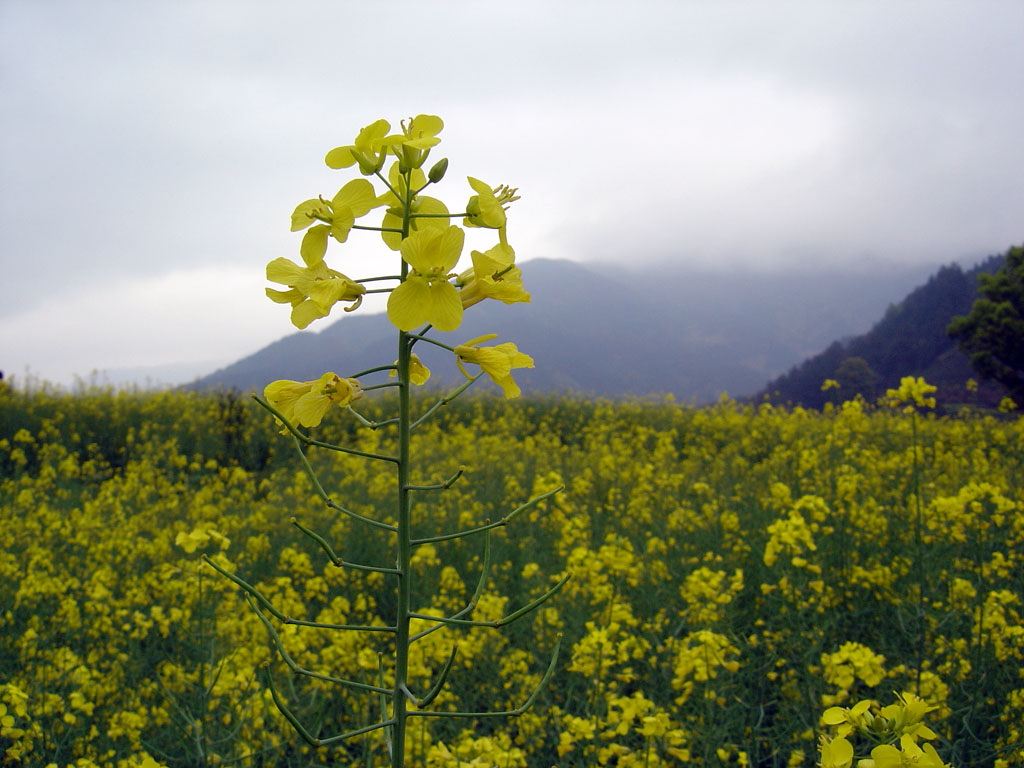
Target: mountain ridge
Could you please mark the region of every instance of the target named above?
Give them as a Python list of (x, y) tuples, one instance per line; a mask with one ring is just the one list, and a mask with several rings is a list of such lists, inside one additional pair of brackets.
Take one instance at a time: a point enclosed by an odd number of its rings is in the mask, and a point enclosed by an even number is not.
[[(536, 368), (515, 372), (525, 393), (567, 392), (601, 396), (673, 394), (677, 399), (700, 403), (714, 401), (724, 390), (734, 396), (746, 396), (835, 340), (861, 333), (892, 303), (928, 274), (928, 267), (894, 267), (890, 272), (829, 270), (799, 273), (700, 272), (662, 266), (630, 271), (609, 265), (589, 266), (565, 260), (537, 259), (520, 264), (532, 303), (507, 305), (488, 300), (468, 310), (458, 331), (436, 337), (452, 346), (488, 332), (501, 332), (495, 343), (512, 341), (535, 360)], [(259, 391), (273, 379), (313, 380), (329, 369), (343, 376), (388, 362), (386, 351), (395, 341), (394, 330), (385, 314), (352, 314), (329, 321), (319, 329), (292, 333), (187, 385), (191, 390), (219, 387)], [(416, 349), (434, 373), (431, 384), (444, 387), (462, 380), (448, 353), (422, 343)]]

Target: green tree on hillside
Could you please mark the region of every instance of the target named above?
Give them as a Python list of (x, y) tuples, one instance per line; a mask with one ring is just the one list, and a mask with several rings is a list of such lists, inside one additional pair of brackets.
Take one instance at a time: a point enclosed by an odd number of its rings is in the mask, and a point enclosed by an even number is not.
[(1024, 403), (1024, 248), (1015, 245), (1008, 252), (1003, 266), (993, 275), (980, 275), (979, 280), (979, 296), (968, 315), (955, 317), (946, 330), (963, 351), (970, 356), (972, 365), (982, 377), (995, 380), (1004, 385), (1017, 402)]
[(845, 401), (859, 395), (871, 403), (875, 397), (878, 377), (863, 357), (855, 356), (845, 359), (836, 370), (834, 377), (839, 382), (841, 395)]

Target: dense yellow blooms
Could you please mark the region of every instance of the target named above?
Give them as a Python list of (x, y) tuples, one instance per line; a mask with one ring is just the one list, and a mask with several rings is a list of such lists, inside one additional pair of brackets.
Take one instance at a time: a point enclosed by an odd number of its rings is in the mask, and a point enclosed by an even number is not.
[[(458, 644), (448, 684), (432, 708), (492, 711), (518, 707), (538, 684), (557, 634), (563, 635), (561, 661), (535, 712), (510, 720), (413, 721), (406, 751), (416, 766), (800, 766), (853, 764), (854, 733), (831, 732), (819, 746), (816, 729), (837, 729), (831, 708), (903, 720), (904, 731), (869, 758), (880, 764), (1024, 767), (1024, 422), (982, 415), (945, 418), (903, 412), (849, 402), (825, 414), (722, 402), (703, 410), (665, 403), (605, 403), (571, 399), (510, 401), (496, 398), (453, 403), (440, 420), (424, 423), (413, 435), (423, 446), (422, 482), (434, 482), (464, 467), (472, 482), (417, 497), (418, 536), (428, 538), (504, 516), (517, 504), (565, 483), (567, 490), (525, 511), (517, 525), (493, 532), (489, 579), (473, 618), (497, 619), (542, 594), (567, 571), (573, 576), (557, 600), (506, 629), (446, 627), (413, 644), (409, 685), (424, 693)], [(0, 649), (0, 765), (146, 768), (185, 765), (294, 766), (383, 764), (386, 746), (379, 733), (335, 750), (305, 746), (274, 706), (258, 669), (271, 658), (264, 629), (232, 585), (200, 562), (203, 554), (229, 572), (249, 574), (278, 610), (297, 619), (364, 625), (387, 623), (390, 577), (336, 567), (289, 520), (319, 532), (346, 561), (386, 566), (387, 545), (316, 500), (269, 416), (242, 398), (174, 393), (23, 394), (4, 389), (0, 401)], [(378, 681), (378, 651), (390, 651), (381, 633), (332, 633), (276, 624), (284, 647), (300, 667), (368, 683)], [(471, 599), (483, 566), (482, 547), (462, 540), (426, 542), (414, 552), (423, 587), (413, 598), (422, 614), (450, 614)], [(388, 520), (393, 474), (347, 455), (308, 451), (331, 498), (356, 513)], [(306, 723), (322, 717), (326, 735), (375, 717), (373, 696), (294, 675), (278, 663), (274, 678)], [(329, 408), (319, 429), (326, 438), (369, 452), (388, 452), (393, 438), (384, 430), (354, 432)], [(894, 708), (857, 709), (862, 701), (892, 702), (892, 691), (904, 691)], [(912, 730), (919, 715), (936, 739)]]

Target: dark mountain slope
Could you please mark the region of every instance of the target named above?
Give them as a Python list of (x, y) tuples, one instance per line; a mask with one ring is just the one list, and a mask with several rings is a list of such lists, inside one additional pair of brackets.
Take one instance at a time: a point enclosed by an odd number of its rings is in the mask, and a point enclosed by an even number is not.
[[(861, 359), (874, 375), (873, 386), (860, 392), (869, 398), (896, 387), (903, 376), (921, 376), (940, 388), (937, 397), (944, 402), (964, 402), (969, 400), (964, 386), (969, 378), (979, 378), (971, 369), (967, 357), (960, 353), (945, 331), (953, 316), (968, 313), (977, 295), (977, 276), (983, 272), (995, 272), (1002, 263), (1003, 256), (993, 256), (966, 273), (957, 265), (944, 266), (899, 303), (890, 306), (881, 320), (866, 334), (833, 343), (822, 352), (769, 383), (758, 396), (780, 403), (792, 403), (817, 408), (833, 398), (833, 394), (821, 391), (825, 379), (843, 379), (838, 373), (846, 360)], [(998, 386), (984, 385), (981, 397), (987, 400), (1001, 396)], [(840, 398), (854, 393), (840, 391)]]

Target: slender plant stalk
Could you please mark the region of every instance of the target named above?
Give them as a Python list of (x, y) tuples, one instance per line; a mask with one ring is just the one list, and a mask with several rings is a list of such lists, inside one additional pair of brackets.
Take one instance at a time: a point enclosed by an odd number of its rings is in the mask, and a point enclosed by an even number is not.
[[(354, 145), (329, 152), (340, 168), (350, 164), (349, 152), (364, 176), (373, 175), (394, 195), (382, 227), (355, 225), (353, 219), (380, 205), (368, 180), (349, 181), (330, 202), (322, 197), (300, 203), (292, 217), (293, 229), (308, 229), (301, 250), (307, 269), (281, 258), (268, 264), (267, 279), (287, 285), (290, 291), (268, 290), (272, 300), (293, 305), (293, 322), (301, 328), (324, 313), (324, 296), (355, 302), (347, 310), (356, 309), (366, 292), (392, 292), (387, 313), (399, 331), (396, 363), (370, 367), (345, 380), (331, 372), (312, 382), (275, 381), (256, 400), (290, 433), (315, 495), (329, 510), (345, 515), (353, 525), (370, 527), (394, 536), (395, 567), (345, 561), (324, 536), (292, 517), (292, 526), (316, 544), (334, 566), (396, 578), (397, 596), (394, 623), (386, 626), (334, 624), (296, 619), (281, 612), (257, 587), (210, 559), (210, 565), (244, 591), (247, 602), (265, 628), (274, 652), (295, 677), (306, 677), (346, 687), (372, 696), (381, 711), (376, 722), (328, 737), (304, 725), (288, 701), (297, 695), (293, 686), (281, 692), (269, 669), (265, 670), (266, 685), (277, 707), (305, 741), (318, 747), (381, 732), (391, 768), (405, 768), (409, 718), (474, 718), (520, 715), (532, 706), (555, 670), (561, 641), (556, 642), (547, 670), (525, 704), (498, 712), (431, 711), (428, 707), (443, 690), (454, 665), (458, 645), (425, 694), (415, 694), (408, 679), (411, 644), (440, 628), (502, 627), (534, 611), (566, 585), (568, 575), (539, 597), (497, 620), (476, 622), (471, 617), (488, 580), (491, 529), (508, 525), (517, 515), (550, 497), (561, 487), (530, 499), (495, 522), (481, 521), (462, 530), (430, 537), (413, 537), (412, 493), (446, 490), (464, 474), (461, 468), (442, 483), (412, 483), (411, 432), (487, 373), (512, 397), (519, 393), (509, 373), (512, 368), (532, 367), (533, 361), (509, 343), (490, 348), (478, 348), (494, 334), (456, 346), (425, 337), (436, 325), (449, 331), (464, 309), (486, 298), (528, 302), (505, 232), (505, 206), (519, 198), (508, 186), (492, 188), (470, 177), (475, 194), (460, 214), (419, 211), (418, 193), (444, 176), (447, 158), (436, 163), (425, 178), (420, 170), (433, 144), (424, 144), (424, 134), (434, 136), (442, 124), (439, 118), (423, 114), (402, 126), (404, 137), (396, 144), (392, 135), (377, 148), (367, 136), (390, 128), (384, 120), (364, 128)], [(286, 649), (273, 622), (337, 631), (380, 632), (394, 636), (393, 685), (385, 688), (385, 659), (381, 655), (377, 686), (302, 668)], [(414, 547), (481, 535), (484, 554), (480, 577), (469, 603), (449, 616), (412, 612)], [(349, 510), (328, 495), (305, 452), (305, 448), (322, 448), (359, 458), (395, 465), (395, 525)], [(353, 280), (325, 268), (322, 255), (331, 236), (344, 243), (349, 230), (369, 230), (401, 238), (400, 273), (394, 275)], [(396, 454), (375, 453), (313, 439), (297, 428), (316, 426), (333, 403), (343, 407), (366, 429), (396, 428)], [(467, 380), (414, 418), (411, 385), (425, 370), (412, 348), (420, 340), (451, 353)], [(461, 251), (464, 234), (455, 224), (439, 230), (433, 221), (464, 217), (470, 225), (498, 231), (497, 262), (457, 277), (452, 271)], [(349, 403), (366, 393), (387, 388), (397, 388), (398, 415), (374, 422), (352, 409)], [(387, 372), (396, 379), (363, 386), (359, 378)], [(396, 287), (365, 289), (364, 282), (397, 281)], [(428, 627), (411, 636), (412, 619), (427, 621)], [(397, 158), (388, 175), (381, 172), (389, 155)], [(480, 365), (479, 375), (466, 372), (465, 363)], [(427, 316), (426, 325), (414, 334), (407, 329), (421, 324)], [(425, 220), (414, 232), (415, 219)], [(399, 208), (402, 226), (395, 226)]]

